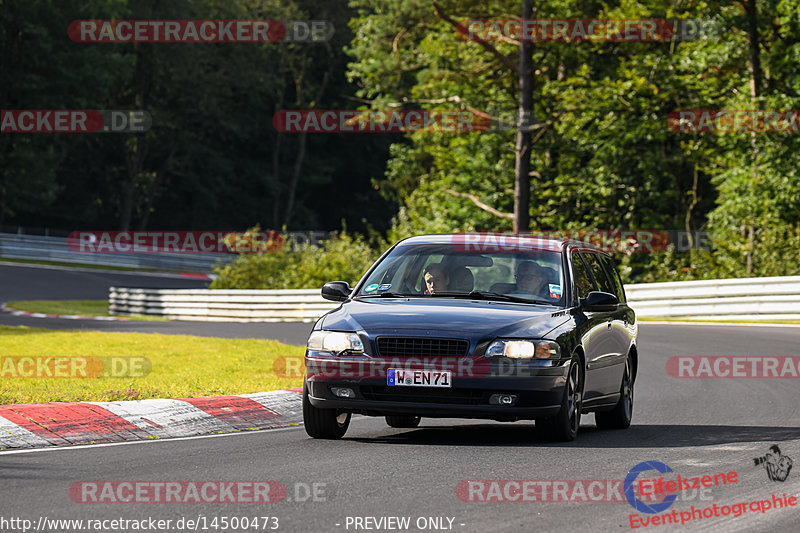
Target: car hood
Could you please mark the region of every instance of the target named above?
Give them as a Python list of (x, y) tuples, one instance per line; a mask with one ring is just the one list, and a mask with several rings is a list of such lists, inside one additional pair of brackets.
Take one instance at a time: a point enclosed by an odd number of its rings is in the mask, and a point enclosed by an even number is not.
[(344, 331), (365, 331), (368, 335), (402, 333), (419, 335), (456, 334), (460, 337), (478, 338), (507, 336), (514, 337), (541, 337), (568, 319), (562, 307), (491, 301), (442, 298), (387, 298), (377, 299), (349, 300), (337, 309), (324, 316), (319, 323), (321, 329)]

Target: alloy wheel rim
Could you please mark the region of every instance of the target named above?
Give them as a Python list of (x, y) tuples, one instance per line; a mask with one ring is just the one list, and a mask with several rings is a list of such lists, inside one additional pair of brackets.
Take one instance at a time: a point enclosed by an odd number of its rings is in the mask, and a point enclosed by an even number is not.
[(622, 390), (625, 408), (625, 414), (628, 419), (631, 418), (633, 405), (633, 390), (630, 378), (630, 364), (627, 360), (626, 363), (623, 379)]
[(580, 376), (579, 369), (577, 364), (573, 364), (569, 372), (568, 391), (568, 409), (570, 426), (574, 432), (577, 432), (580, 419), (581, 396), (579, 378)]

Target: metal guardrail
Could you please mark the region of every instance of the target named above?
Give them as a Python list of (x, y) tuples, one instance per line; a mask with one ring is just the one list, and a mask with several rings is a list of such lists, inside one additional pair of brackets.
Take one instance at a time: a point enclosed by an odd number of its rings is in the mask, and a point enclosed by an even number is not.
[(153, 289), (111, 287), (109, 291), (109, 313), (116, 315), (136, 315), (157, 316), (179, 320), (249, 322), (312, 322), (339, 304), (322, 299), (319, 289), (270, 290)]
[(215, 253), (193, 254), (165, 253), (82, 253), (69, 250), (66, 238), (5, 233), (0, 233), (0, 257), (20, 259), (27, 259), (110, 266), (174, 270), (194, 272), (211, 273), (211, 267), (220, 263), (227, 264), (237, 258), (236, 254)]
[[(673, 318), (751, 320), (800, 319), (800, 276), (789, 277), (755, 278), (639, 284), (625, 285), (629, 305), (635, 309), (639, 317), (658, 318)], [(141, 314), (183, 320), (262, 322), (300, 321), (309, 323), (340, 304), (322, 299), (319, 289), (265, 290), (147, 289), (112, 287), (109, 292), (109, 309), (112, 314), (123, 315)]]
[(625, 289), (630, 304), (640, 317), (686, 318), (704, 320), (793, 320), (800, 319), (800, 276), (748, 278), (657, 283), (626, 285)]

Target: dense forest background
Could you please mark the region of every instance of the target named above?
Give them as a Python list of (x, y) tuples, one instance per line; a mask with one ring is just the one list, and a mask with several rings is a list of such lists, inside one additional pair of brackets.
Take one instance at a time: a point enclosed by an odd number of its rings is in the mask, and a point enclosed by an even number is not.
[[(469, 230), (511, 230), (514, 199), (515, 130), (462, 133), (441, 132), (308, 134), (280, 133), (272, 127), (272, 115), (283, 109), (415, 109), (483, 110), (493, 116), (514, 115), (519, 105), (519, 42), (509, 39), (484, 44), (460, 38), (452, 20), (521, 17), (521, 0), (0, 0), (0, 109), (146, 109), (154, 119), (150, 131), (136, 134), (0, 134), (0, 224), (64, 229), (241, 229), (342, 230), (367, 235), (374, 248), (412, 234)], [(533, 44), (533, 129), (529, 212), (532, 230), (609, 229), (661, 229), (710, 232), (711, 248), (684, 253), (618, 254), (628, 281), (800, 274), (800, 142), (799, 133), (675, 133), (666, 126), (669, 113), (679, 109), (800, 110), (800, 0), (684, 1), (533, 1), (533, 18), (608, 19), (678, 18), (707, 20), (716, 30), (695, 40), (658, 42), (539, 42)], [(330, 20), (336, 30), (331, 40), (319, 43), (203, 44), (90, 44), (70, 41), (66, 27), (75, 19), (229, 19)]]

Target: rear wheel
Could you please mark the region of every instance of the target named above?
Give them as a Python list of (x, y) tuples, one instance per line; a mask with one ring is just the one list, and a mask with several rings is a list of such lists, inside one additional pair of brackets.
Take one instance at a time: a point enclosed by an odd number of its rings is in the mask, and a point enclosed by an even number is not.
[(599, 429), (625, 429), (629, 427), (631, 422), (633, 409), (633, 378), (631, 370), (631, 358), (629, 354), (626, 360), (620, 391), (620, 397), (618, 402), (611, 411), (595, 413), (596, 424)]
[(386, 423), (391, 427), (396, 428), (416, 428), (420, 423), (421, 417), (417, 416), (405, 415), (395, 415), (393, 416), (385, 416)]
[(308, 389), (306, 384), (304, 384), (303, 391), (303, 410), (304, 426), (307, 434), (311, 437), (321, 439), (341, 439), (347, 431), (351, 417), (350, 413), (341, 411), (337, 409), (327, 409), (314, 407), (310, 402), (308, 396)]
[(559, 413), (552, 417), (536, 420), (536, 427), (543, 432), (546, 437), (558, 441), (571, 441), (576, 438), (580, 424), (583, 393), (583, 374), (579, 358), (573, 357), (570, 363), (564, 395)]

